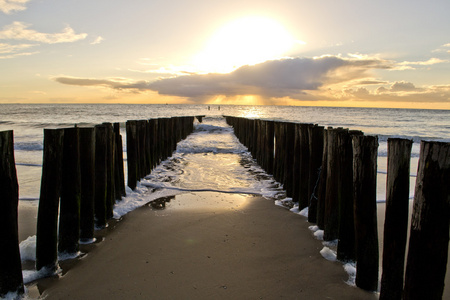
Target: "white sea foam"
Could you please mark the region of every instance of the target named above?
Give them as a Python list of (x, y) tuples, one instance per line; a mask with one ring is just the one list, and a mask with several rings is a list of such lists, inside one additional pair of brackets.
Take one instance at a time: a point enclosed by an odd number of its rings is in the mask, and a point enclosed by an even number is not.
[(33, 281), (43, 278), (51, 276), (60, 274), (62, 273), (62, 269), (58, 267), (56, 271), (52, 271), (45, 267), (38, 271), (34, 270), (23, 270), (22, 272), (24, 284), (27, 284)]
[(307, 207), (306, 207), (300, 211), (299, 214), (305, 217), (308, 217), (309, 208)]
[(323, 242), (323, 239), (324, 231), (319, 229), (320, 228), (316, 225), (311, 226), (307, 227), (312, 231), (314, 236), (317, 240), (322, 240)]
[(356, 272), (356, 264), (355, 262), (351, 262), (343, 265), (344, 269), (347, 273), (349, 276), (348, 281), (347, 279), (346, 283), (351, 286), (355, 286)]
[(318, 230), (314, 232), (314, 234), (315, 238), (319, 240), (323, 240), (324, 232), (323, 230)]
[(32, 235), (34, 236), (30, 236), (19, 244), (19, 245), (21, 260), (25, 261), (26, 260), (36, 261), (36, 235)]
[(330, 261), (336, 261), (337, 257), (336, 252), (325, 246), (320, 252), (321, 255), (326, 259)]

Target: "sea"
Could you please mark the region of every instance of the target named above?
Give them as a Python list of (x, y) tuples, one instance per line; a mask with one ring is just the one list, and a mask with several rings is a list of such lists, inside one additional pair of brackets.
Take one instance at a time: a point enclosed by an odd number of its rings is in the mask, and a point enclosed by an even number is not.
[[(142, 180), (135, 191), (127, 190), (127, 196), (114, 207), (114, 217), (118, 219), (128, 212), (157, 198), (195, 191), (208, 191), (260, 195), (280, 205), (290, 200), (286, 195), (282, 185), (274, 180), (272, 176), (260, 168), (247, 150), (236, 138), (231, 127), (226, 124), (224, 115), (258, 119), (316, 124), (327, 127), (340, 127), (363, 131), (367, 135), (377, 135), (379, 140), (378, 158), (377, 197), (379, 214), (383, 213), (386, 196), (387, 140), (394, 137), (413, 140), (410, 181), (410, 199), (413, 199), (421, 140), (450, 142), (450, 110), (370, 108), (318, 107), (288, 106), (270, 106), (175, 104), (160, 105), (155, 104), (0, 104), (0, 131), (13, 130), (16, 168), (19, 182), (19, 236), (21, 243), (22, 259), (34, 260), (35, 227), (41, 180), (43, 147), (43, 128), (65, 128), (75, 126), (92, 126), (105, 122), (119, 122), (124, 143), (124, 167), (126, 172), (126, 142), (125, 121), (180, 116), (204, 116), (201, 123), (195, 120), (193, 133), (179, 143), (175, 152)], [(41, 276), (32, 270), (24, 274), (25, 281), (30, 282)]]

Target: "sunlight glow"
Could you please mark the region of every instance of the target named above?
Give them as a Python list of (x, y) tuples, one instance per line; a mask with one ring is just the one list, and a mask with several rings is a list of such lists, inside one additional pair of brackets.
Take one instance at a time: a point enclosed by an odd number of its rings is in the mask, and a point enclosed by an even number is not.
[(219, 29), (209, 41), (205, 50), (196, 56), (193, 63), (200, 72), (209, 73), (213, 72), (220, 73), (228, 73), (243, 65), (251, 65), (263, 62), (267, 60), (276, 59), (280, 58), (296, 44), (303, 44), (305, 43), (294, 39), (288, 31), (279, 23), (275, 20), (263, 17), (247, 17), (232, 21)]

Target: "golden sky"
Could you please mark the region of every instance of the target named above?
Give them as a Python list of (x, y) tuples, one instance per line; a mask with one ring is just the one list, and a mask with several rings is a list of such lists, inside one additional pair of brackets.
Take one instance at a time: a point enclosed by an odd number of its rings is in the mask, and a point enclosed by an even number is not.
[(0, 103), (195, 103), (354, 106), (450, 109), (450, 18), (446, 15), (450, 9), (450, 2), (446, 0), (429, 2), (419, 1), (311, 1), (286, 0), (272, 1), (196, 1), (179, 0), (167, 2), (137, 0), (127, 1), (99, 1), (0, 0)]

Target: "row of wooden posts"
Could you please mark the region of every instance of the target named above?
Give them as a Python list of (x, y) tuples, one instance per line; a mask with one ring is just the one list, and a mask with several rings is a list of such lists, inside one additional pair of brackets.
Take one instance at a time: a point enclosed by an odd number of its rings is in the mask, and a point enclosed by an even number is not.
[[(342, 261), (357, 261), (356, 286), (371, 291), (378, 290), (379, 272), (379, 262), (376, 191), (378, 138), (374, 136), (367, 136), (358, 131), (307, 124), (251, 119), (227, 116), (227, 123), (232, 126), (237, 137), (248, 149), (261, 167), (283, 185), (287, 194), (301, 209), (309, 207), (308, 220), (324, 231), (324, 241), (338, 240), (337, 258)], [(381, 282), (380, 299), (442, 299), (448, 252), (450, 215), (450, 143), (430, 142), (422, 141), (413, 207), (407, 263), (405, 272), (405, 255), (408, 227), (410, 164), (412, 141), (405, 139), (388, 139), (388, 163), (386, 187), (387, 192), (383, 252), (383, 270)]]
[[(126, 195), (124, 175), (124, 164), (120, 123), (104, 123), (94, 127), (84, 128), (78, 127), (59, 129), (44, 129), (44, 142), (42, 174), (37, 223), (36, 258), (36, 270), (46, 269), (51, 273), (58, 267), (58, 253), (76, 253), (79, 249), (79, 242), (94, 240), (94, 230), (107, 226), (107, 220), (113, 217), (113, 205)], [(149, 174), (154, 167), (169, 156), (176, 148), (177, 143), (193, 131), (194, 117), (175, 117), (144, 120), (126, 121), (127, 142), (127, 150), (128, 186), (134, 191), (139, 180)], [(18, 183), (14, 158), (13, 131), (0, 132), (0, 183), (2, 183), (0, 209), (0, 235), (2, 239), (2, 255), (0, 255), (0, 298), (9, 292), (24, 292), (19, 248), (17, 214), (18, 216)]]

